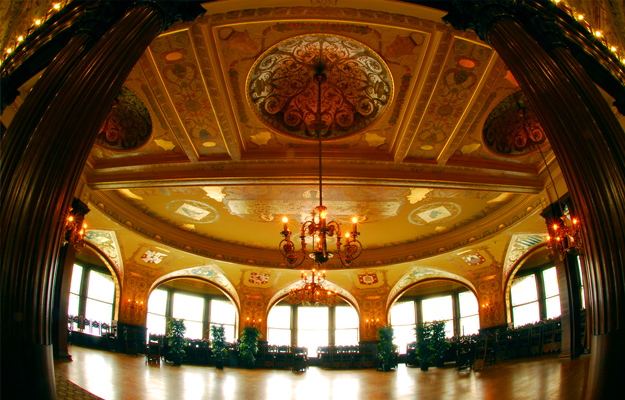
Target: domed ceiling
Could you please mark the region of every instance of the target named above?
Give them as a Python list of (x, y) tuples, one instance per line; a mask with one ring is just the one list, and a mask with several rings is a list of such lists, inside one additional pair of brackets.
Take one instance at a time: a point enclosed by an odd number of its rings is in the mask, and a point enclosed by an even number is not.
[[(457, 276), (468, 281), (508, 272), (521, 253), (543, 241), (546, 227), (538, 213), (550, 202), (544, 187), (551, 185), (537, 144), (543, 151), (562, 195), (566, 191), (549, 145), (538, 131), (531, 105), (521, 97), (517, 82), (496, 53), (472, 33), (456, 31), (441, 22), (444, 12), (400, 2), (372, 1), (358, 9), (336, 2), (297, 1), (288, 8), (262, 1), (262, 6), (242, 1), (205, 3), (206, 14), (192, 22), (176, 24), (155, 39), (127, 78), (123, 90), (84, 169), (78, 196), (93, 210), (87, 216), (92, 241), (112, 255), (134, 279), (150, 282), (160, 276), (177, 276), (186, 270), (226, 279), (234, 285), (254, 285), (249, 275), (262, 276), (270, 297), (297, 278), (296, 271), (288, 271), (279, 250), (283, 216), (290, 218), (289, 229), (296, 233), (319, 201), (319, 158), (316, 138), (318, 95), (314, 74), (322, 70), (328, 79), (321, 85), (323, 172), (323, 202), (330, 217), (347, 226), (352, 216), (358, 216), (362, 254), (347, 271), (336, 257), (324, 264), (330, 280), (349, 291), (351, 287), (398, 292), (421, 276)], [(520, 141), (525, 120), (534, 143)], [(377, 273), (373, 286), (360, 282), (359, 277)], [(123, 126), (127, 134), (112, 138)]]

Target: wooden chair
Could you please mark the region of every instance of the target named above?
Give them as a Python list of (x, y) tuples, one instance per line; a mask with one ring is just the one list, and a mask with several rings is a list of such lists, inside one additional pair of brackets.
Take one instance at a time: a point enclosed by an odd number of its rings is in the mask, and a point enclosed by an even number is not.
[(494, 344), (492, 338), (489, 344), (489, 339), (487, 335), (486, 337), (477, 338), (475, 352), (475, 360), (473, 364), (473, 369), (478, 372), (488, 365), (495, 364), (496, 361)]
[(506, 336), (507, 343), (506, 350), (506, 359), (513, 359), (518, 357), (518, 352), (519, 334), (515, 331), (510, 331)]
[(332, 368), (332, 362), (330, 352), (330, 346), (322, 346), (318, 348), (318, 357), (320, 361), (321, 367), (321, 368), (325, 369), (329, 369)]
[(530, 355), (536, 355), (540, 354), (540, 351), (542, 339), (542, 325), (535, 325), (531, 327), (530, 336)]
[(523, 357), (528, 357), (530, 354), (530, 344), (531, 328), (527, 327), (529, 328), (524, 328), (519, 331), (518, 339), (518, 343), (517, 356), (522, 358)]
[(475, 359), (475, 343), (471, 338), (467, 338), (461, 340), (458, 344), (457, 348), (456, 363), (456, 369), (461, 370), (467, 369), (471, 370)]
[(275, 354), (275, 359), (274, 364), (275, 368), (282, 369), (288, 368), (291, 365), (287, 365), (287, 358), (288, 346), (280, 346), (279, 345), (278, 350)]
[(297, 372), (306, 371), (308, 368), (308, 357), (307, 355), (308, 351), (306, 347), (294, 347), (292, 350), (293, 356), (292, 371)]
[(275, 366), (275, 356), (277, 352), (277, 346), (273, 345), (268, 345), (263, 355), (263, 364), (265, 368), (274, 368)]
[(161, 356), (162, 336), (151, 334), (150, 333), (147, 345), (146, 360), (147, 363), (153, 363), (160, 364)]
[(546, 323), (543, 329), (541, 344), (540, 352), (541, 354), (550, 353), (554, 351), (554, 347), (555, 329), (555, 325), (553, 321), (551, 321)]
[(131, 328), (125, 327), (124, 330), (124, 337), (126, 345), (126, 354), (132, 356), (138, 356), (137, 330), (135, 328)]

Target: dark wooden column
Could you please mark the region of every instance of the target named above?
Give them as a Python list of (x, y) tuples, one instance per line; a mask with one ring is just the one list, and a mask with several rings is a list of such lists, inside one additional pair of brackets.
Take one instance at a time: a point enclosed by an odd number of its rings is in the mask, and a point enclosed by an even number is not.
[(584, 230), (585, 253), (588, 260), (588, 287), (592, 329), (594, 335), (586, 397), (590, 399), (616, 398), (618, 389), (622, 383), (622, 363), (625, 358), (625, 280), (624, 268), (625, 250), (625, 173), (622, 160), (625, 150), (623, 130), (609, 122), (610, 117), (601, 111), (604, 107), (592, 94), (587, 84), (576, 82), (583, 70), (559, 64), (511, 17), (516, 10), (514, 2), (457, 2), (456, 9), (444, 18), (458, 29), (473, 29), (496, 50), (516, 79), (536, 111), (560, 165), (574, 205), (580, 217)]
[[(52, 326), (53, 355), (55, 359), (64, 358), (72, 359), (68, 351), (68, 314), (67, 314), (74, 261), (77, 253), (77, 249), (71, 239), (72, 232), (68, 230), (65, 235), (65, 240), (67, 244), (63, 246), (60, 252), (59, 265), (55, 278), (56, 282), (54, 290), (54, 296)], [(77, 222), (77, 230), (82, 225), (85, 215), (90, 211), (86, 204), (75, 198), (72, 203), (72, 215)]]
[[(175, 13), (165, 11), (159, 2), (137, 4), (88, 51), (72, 70), (41, 117), (24, 152), (12, 156), (18, 158), (14, 174), (1, 184), (7, 188), (1, 199), (0, 259), (1, 263), (1, 384), (2, 398), (56, 399), (54, 374), (51, 324), (56, 272), (59, 265), (59, 251), (64, 228), (63, 219), (69, 209), (81, 172), (99, 129), (124, 81), (151, 41), (165, 28), (168, 15), (178, 15), (183, 6), (197, 10), (192, 18), (204, 11), (198, 3), (174, 2), (166, 3), (180, 9)], [(39, 90), (28, 95), (36, 97), (40, 95)]]

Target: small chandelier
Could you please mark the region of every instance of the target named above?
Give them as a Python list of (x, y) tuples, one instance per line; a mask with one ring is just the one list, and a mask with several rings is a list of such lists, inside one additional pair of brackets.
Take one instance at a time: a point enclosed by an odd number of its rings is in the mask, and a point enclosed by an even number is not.
[(317, 305), (325, 305), (332, 306), (338, 304), (338, 295), (336, 289), (330, 290), (324, 286), (325, 278), (326, 276), (325, 271), (319, 271), (313, 268), (311, 272), (309, 273), (302, 271), (300, 287), (293, 287), (290, 292), (288, 300), (290, 304)]
[[(566, 205), (563, 207), (552, 175), (540, 144), (536, 141), (540, 153), (551, 181), (558, 202), (559, 212), (559, 218), (553, 222), (548, 222), (548, 226), (547, 245), (554, 256), (558, 256), (559, 260), (563, 260), (567, 254), (579, 255), (581, 253), (583, 244), (582, 237), (581, 224), (578, 218), (571, 216)], [(526, 120), (526, 109), (522, 101), (518, 101), (517, 104), (521, 112), (522, 117), (523, 129), (527, 131)], [(533, 138), (531, 130), (527, 136)]]
[[(583, 244), (582, 238), (581, 225), (578, 219), (567, 214), (563, 214), (559, 219), (548, 226), (551, 234), (547, 236), (547, 245), (553, 254), (558, 256), (562, 261), (567, 253), (575, 255), (579, 255), (581, 253)], [(562, 204), (558, 202), (561, 212), (563, 212)]]
[[(327, 208), (323, 204), (322, 181), (322, 145), (321, 141), (323, 121), (321, 107), (321, 86), (327, 79), (320, 61), (315, 74), (313, 78), (317, 84), (318, 92), (317, 117), (317, 130), (319, 153), (319, 205), (312, 211), (312, 219), (304, 222), (300, 230), (301, 250), (295, 251), (295, 245), (291, 239), (291, 232), (288, 228), (288, 217), (283, 217), (284, 228), (281, 234), (283, 238), (279, 245), (280, 250), (289, 268), (294, 268), (302, 264), (308, 254), (319, 266), (335, 255), (327, 250), (327, 238), (336, 236), (336, 251), (343, 265), (349, 267), (353, 261), (361, 255), (362, 246), (358, 239), (360, 234), (357, 229), (358, 217), (352, 217), (352, 231), (345, 234), (346, 245), (342, 248), (342, 236), (340, 224), (333, 220), (327, 222)], [(309, 255), (306, 247), (306, 236), (312, 238), (313, 250)], [(320, 59), (321, 61), (321, 48), (320, 50)]]
[(84, 221), (84, 216), (80, 213), (73, 213), (71, 207), (65, 222), (65, 233), (60, 244), (63, 246), (70, 244), (74, 248), (76, 252), (80, 253), (84, 246), (84, 237), (87, 229), (87, 225)]

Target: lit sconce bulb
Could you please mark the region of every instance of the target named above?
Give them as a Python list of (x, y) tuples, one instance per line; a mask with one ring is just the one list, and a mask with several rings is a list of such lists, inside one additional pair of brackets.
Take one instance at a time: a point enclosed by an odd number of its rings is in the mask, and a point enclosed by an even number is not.
[(582, 14), (578, 14), (577, 17), (578, 21), (579, 19), (580, 21), (584, 19), (584, 15)]
[(350, 237), (350, 233), (348, 231), (345, 235), (346, 238), (349, 238)]
[(282, 218), (282, 222), (287, 223), (288, 222), (288, 218), (286, 216)]
[(73, 216), (69, 216), (68, 219), (68, 221), (72, 222), (73, 220)]
[(259, 322), (261, 322), (263, 320), (259, 318), (258, 321)]
[(81, 236), (84, 234), (84, 230), (80, 230), (79, 232), (79, 236), (80, 234)]
[(87, 224), (85, 224), (87, 223), (83, 224), (83, 229), (87, 229)]
[(325, 212), (321, 212), (320, 215), (321, 218), (324, 219), (326, 218), (326, 214)]
[(575, 218), (574, 219), (573, 217), (572, 222), (575, 226), (578, 222), (579, 221)]
[(38, 20), (34, 20), (36, 21), (34, 22), (36, 26), (42, 25), (41, 24), (41, 19), (36, 19)]
[(59, 10), (60, 9), (60, 5), (59, 3), (55, 3), (54, 2), (53, 7), (55, 10)]
[(610, 46), (612, 47), (610, 48), (612, 52), (616, 52), (617, 50), (618, 49), (614, 46)]
[(248, 316), (247, 318), (248, 322), (250, 318)]
[(546, 240), (549, 241), (551, 240), (551, 237), (548, 235), (547, 234)]
[(602, 32), (600, 31), (595, 31), (594, 34), (596, 37), (602, 37)]
[(22, 42), (24, 40), (23, 36), (19, 36), (17, 39), (18, 42)]
[(556, 241), (560, 241), (560, 237), (556, 237)]
[(557, 224), (553, 224), (553, 227), (552, 227), (554, 231), (557, 231), (559, 227)]
[(354, 223), (354, 224), (358, 222), (358, 218), (356, 217), (352, 217), (352, 223)]
[(288, 230), (288, 219), (285, 215), (282, 219), (283, 224), (283, 228), (284, 232), (287, 232)]

